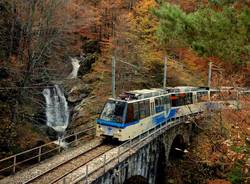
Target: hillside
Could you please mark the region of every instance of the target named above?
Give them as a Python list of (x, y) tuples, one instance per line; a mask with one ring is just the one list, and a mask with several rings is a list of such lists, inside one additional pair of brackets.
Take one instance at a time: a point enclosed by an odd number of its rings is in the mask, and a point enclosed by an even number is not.
[[(111, 96), (111, 57), (116, 56), (116, 91), (117, 95), (129, 90), (148, 88), (161, 88), (163, 83), (164, 56), (168, 57), (167, 86), (207, 86), (208, 63), (213, 62), (212, 79), (212, 87), (223, 86), (250, 86), (250, 1), (232, 0), (228, 1), (212, 0), (80, 0), (50, 0), (46, 1), (40, 0), (30, 2), (15, 0), (0, 0), (0, 117), (1, 121), (0, 130), (0, 157), (2, 158), (45, 143), (57, 139), (57, 133), (54, 129), (47, 126), (46, 111), (47, 105), (44, 98), (44, 88), (53, 91), (55, 84), (61, 87), (68, 105), (70, 121), (66, 131), (71, 133), (95, 124), (97, 114), (101, 109), (107, 98)], [(193, 145), (191, 153), (184, 162), (194, 157), (202, 162), (208, 158), (199, 158), (215, 146), (207, 142), (210, 135), (217, 135), (220, 146), (227, 140), (220, 132), (211, 130), (217, 130), (218, 120), (211, 120), (212, 124), (206, 133), (202, 132), (197, 139), (205, 140)], [(223, 117), (227, 126), (235, 126), (231, 120), (235, 119), (242, 114), (246, 117), (237, 134), (243, 134), (249, 136), (249, 132), (244, 132), (244, 128), (249, 128), (249, 110), (238, 112), (223, 112)], [(237, 149), (231, 159), (238, 160), (241, 155), (244, 144), (241, 136), (239, 145), (234, 142), (230, 148)], [(79, 59), (79, 71), (76, 77), (69, 77), (73, 69), (72, 58)], [(177, 174), (186, 177), (185, 170), (190, 172), (197, 169), (198, 165), (193, 168), (183, 164), (183, 168), (178, 168)], [(233, 175), (234, 170), (233, 161), (227, 171)], [(247, 160), (240, 168), (236, 167), (237, 172), (248, 166)], [(209, 162), (220, 158), (222, 153), (218, 153), (214, 158), (209, 158)], [(231, 127), (227, 132), (232, 132), (233, 138), (237, 135)], [(244, 170), (243, 175), (247, 180), (249, 172)], [(235, 181), (230, 175), (221, 177)], [(202, 180), (216, 179), (216, 177), (206, 177)], [(205, 174), (201, 172), (192, 177), (198, 177)], [(206, 150), (202, 145), (206, 143)], [(245, 148), (247, 153), (249, 148)]]

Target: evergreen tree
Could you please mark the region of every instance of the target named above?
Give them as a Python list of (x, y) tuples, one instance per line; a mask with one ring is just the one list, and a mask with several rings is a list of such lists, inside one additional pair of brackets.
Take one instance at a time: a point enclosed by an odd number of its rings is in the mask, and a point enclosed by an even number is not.
[(194, 12), (187, 14), (178, 7), (170, 4), (164, 4), (158, 9), (154, 10), (154, 14), (160, 19), (160, 25), (158, 29), (158, 39), (167, 46), (171, 41), (176, 40), (189, 45), (201, 55), (218, 57), (223, 60), (231, 62), (231, 63), (244, 64), (250, 60), (250, 44), (249, 46), (250, 34), (250, 11), (246, 8), (240, 11), (229, 6), (225, 6), (219, 11), (209, 8), (210, 7), (199, 9)]

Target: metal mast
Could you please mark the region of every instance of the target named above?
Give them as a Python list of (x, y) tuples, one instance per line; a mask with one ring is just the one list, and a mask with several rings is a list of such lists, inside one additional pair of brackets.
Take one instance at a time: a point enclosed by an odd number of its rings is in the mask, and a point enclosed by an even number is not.
[(167, 78), (167, 60), (168, 60), (167, 56), (165, 56), (164, 61), (164, 75), (163, 84), (163, 88), (166, 88)]

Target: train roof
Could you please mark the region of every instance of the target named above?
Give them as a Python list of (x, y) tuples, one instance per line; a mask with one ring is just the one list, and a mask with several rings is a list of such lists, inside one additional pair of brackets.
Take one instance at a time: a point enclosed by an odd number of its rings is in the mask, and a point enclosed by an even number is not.
[(136, 100), (147, 98), (149, 98), (153, 96), (157, 96), (165, 94), (169, 93), (168, 92), (167, 90), (158, 88), (151, 88), (153, 89), (148, 89), (136, 90), (125, 92), (124, 94), (120, 95), (120, 97), (121, 99)]
[(195, 91), (200, 90), (207, 90), (207, 88), (206, 87), (202, 87), (184, 86), (179, 86), (177, 87), (169, 87), (162, 89), (164, 88), (155, 88), (138, 90), (134, 90), (126, 92), (120, 95), (118, 100), (130, 101), (134, 100), (138, 100), (148, 98), (155, 96), (158, 96), (170, 93), (182, 93)]

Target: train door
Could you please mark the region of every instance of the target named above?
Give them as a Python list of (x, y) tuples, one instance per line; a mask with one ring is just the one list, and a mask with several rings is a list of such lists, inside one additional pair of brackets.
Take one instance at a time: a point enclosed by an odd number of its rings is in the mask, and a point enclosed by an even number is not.
[(211, 100), (210, 95), (210, 90), (208, 90), (208, 101), (210, 101)]
[(150, 99), (150, 112), (151, 116), (155, 114), (155, 106), (154, 99)]
[(165, 110), (168, 115), (168, 113), (171, 107), (171, 103), (170, 105), (171, 101), (170, 103), (170, 97), (169, 96), (165, 96), (164, 98)]
[(193, 104), (197, 103), (197, 92), (193, 92)]

